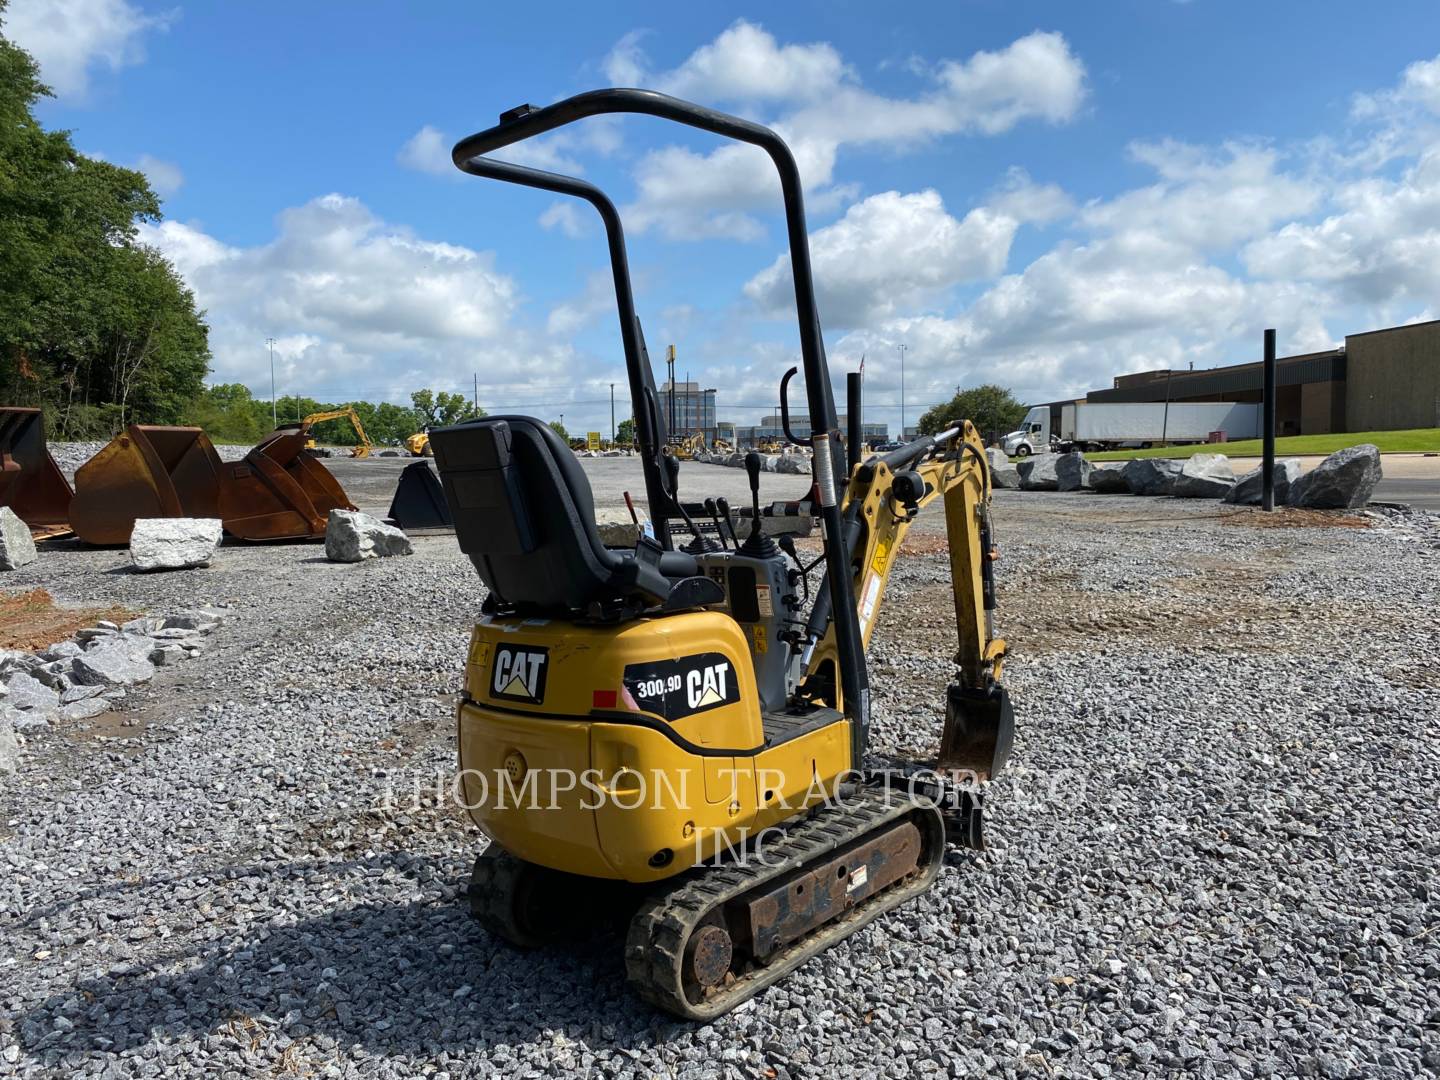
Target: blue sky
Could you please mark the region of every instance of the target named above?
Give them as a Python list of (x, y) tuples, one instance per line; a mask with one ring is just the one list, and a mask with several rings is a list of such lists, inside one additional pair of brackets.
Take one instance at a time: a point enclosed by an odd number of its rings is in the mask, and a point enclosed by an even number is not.
[[(1334, 346), (1348, 333), (1436, 315), (1440, 282), (1440, 10), (1432, 3), (1097, 3), (793, 4), (756, 7), (299, 3), (151, 3), (146, 0), (12, 0), (4, 31), (35, 53), (58, 96), (40, 109), (44, 123), (71, 129), (82, 150), (146, 169), (165, 198), (166, 222), (145, 235), (174, 258), (210, 314), (216, 381), (242, 381), (269, 394), (265, 337), (279, 338), (279, 388), (327, 399), (405, 397), (412, 388), (469, 389), (478, 374), (482, 405), (565, 417), (570, 429), (608, 428), (608, 382), (623, 378), (602, 240), (595, 222), (546, 196), (459, 175), (447, 163), (449, 144), (509, 107), (616, 83), (655, 86), (777, 126), (792, 141), (805, 173), (823, 322), (835, 377), (865, 356), (870, 417), (899, 425), (898, 344), (905, 343), (907, 420), (960, 386), (996, 380), (1031, 401), (1084, 392), (1127, 370), (1250, 359), (1267, 324), (1290, 352)], [(578, 126), (530, 151), (531, 160), (582, 173), (611, 192), (626, 213), (641, 316), (655, 357), (674, 341), (682, 372), (719, 389), (721, 418), (757, 419), (797, 351), (773, 177), (751, 154), (649, 119)]]

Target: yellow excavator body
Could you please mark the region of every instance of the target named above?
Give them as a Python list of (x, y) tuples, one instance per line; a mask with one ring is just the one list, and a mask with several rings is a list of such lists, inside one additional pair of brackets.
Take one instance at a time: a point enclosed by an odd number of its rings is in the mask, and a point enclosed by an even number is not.
[(355, 409), (347, 407), (319, 412), (307, 416), (300, 422), (306, 434), (305, 448), (310, 451), (316, 448), (316, 441), (311, 432), (312, 425), (334, 419), (349, 418), (360, 441), (350, 450), (353, 458), (366, 458), (370, 456), (373, 446)]

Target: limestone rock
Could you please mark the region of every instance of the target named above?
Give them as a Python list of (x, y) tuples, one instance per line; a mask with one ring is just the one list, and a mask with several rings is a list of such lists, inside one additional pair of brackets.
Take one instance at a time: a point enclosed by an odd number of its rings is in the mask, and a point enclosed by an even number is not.
[(26, 672), (18, 671), (10, 679), (7, 685), (8, 693), (6, 699), (7, 704), (10, 708), (30, 712), (43, 716), (55, 711), (60, 701), (60, 691), (47, 685)]
[(33, 562), (37, 559), (36, 548), (29, 528), (12, 509), (7, 506), (0, 508), (0, 570), (14, 570)]
[(1180, 474), (1173, 483), (1172, 494), (1177, 497), (1188, 498), (1223, 498), (1234, 486), (1236, 481), (1229, 460), (1225, 455), (1200, 453), (1184, 460)]
[(1126, 463), (1122, 471), (1130, 492), (1139, 495), (1172, 495), (1174, 484), (1182, 469), (1182, 463), (1176, 460), (1159, 458), (1136, 458)]
[(354, 563), (373, 558), (413, 554), (413, 546), (403, 531), (360, 511), (334, 510), (329, 514), (325, 539), (326, 557), (332, 561)]
[(97, 697), (64, 705), (60, 710), (60, 718), (67, 721), (73, 721), (90, 718), (107, 711), (111, 708), (111, 703), (101, 698)]
[(1056, 454), (1043, 454), (1028, 458), (1017, 465), (1021, 490), (1036, 491), (1042, 490), (1051, 491), (1058, 490), (1058, 478), (1056, 472)]
[(992, 488), (1003, 489), (1017, 489), (1020, 485), (1019, 472), (1003, 451), (992, 446), (986, 451), (990, 469), (991, 482)]
[(183, 569), (207, 566), (218, 548), (222, 535), (222, 522), (217, 518), (142, 518), (136, 520), (131, 536), (130, 551), (132, 561), (138, 570)]
[(1130, 489), (1125, 476), (1124, 466), (1094, 466), (1090, 474), (1088, 480), (1090, 488), (1098, 493), (1129, 493)]
[(1293, 483), (1289, 490), (1289, 506), (1324, 509), (1357, 508), (1367, 504), (1383, 475), (1379, 449), (1371, 444), (1362, 444), (1332, 453), (1312, 470)]
[(598, 533), (603, 544), (608, 547), (623, 548), (634, 548), (638, 541), (639, 528), (625, 508), (606, 508), (596, 510), (596, 521)]
[(17, 771), (19, 762), (19, 746), (12, 725), (7, 719), (0, 717), (0, 774), (7, 775), (13, 774)]
[[(1263, 493), (1263, 468), (1257, 468), (1238, 479), (1235, 485), (1225, 497), (1223, 502), (1242, 505), (1261, 505)], [(1298, 458), (1276, 460), (1274, 475), (1274, 503), (1278, 506), (1287, 505), (1290, 488), (1301, 475), (1301, 467)]]
[(1064, 492), (1081, 490), (1089, 487), (1089, 480), (1094, 468), (1079, 451), (1072, 451), (1055, 457), (1054, 468), (1057, 481), (1057, 490)]
[(154, 676), (155, 669), (148, 659), (148, 652), (155, 647), (153, 640), (148, 638), (133, 640), (145, 642), (144, 648), (128, 640), (118, 638), (103, 642), (71, 661), (70, 679), (75, 683), (83, 685), (126, 686), (145, 681)]

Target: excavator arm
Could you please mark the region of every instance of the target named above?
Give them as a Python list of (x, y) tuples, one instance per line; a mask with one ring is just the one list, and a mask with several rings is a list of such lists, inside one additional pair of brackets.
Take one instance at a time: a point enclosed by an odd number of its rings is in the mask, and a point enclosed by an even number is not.
[[(849, 549), (852, 593), (866, 650), (880, 614), (897, 553), (919, 512), (937, 499), (943, 499), (957, 634), (956, 677), (947, 695), (947, 714), (939, 764), (941, 768), (970, 770), (984, 778), (998, 770), (1009, 750), (1009, 705), (1000, 683), (1006, 646), (994, 631), (993, 543), (989, 507), (989, 475), (982, 442), (968, 420), (959, 429), (936, 438), (928, 449), (909, 460), (896, 460), (908, 450), (870, 459), (854, 467), (844, 498), (844, 522)], [(838, 660), (832, 623), (827, 619), (823, 634), (803, 662), (802, 686), (829, 699), (840, 692), (832, 671)], [(812, 633), (819, 628), (812, 617)]]

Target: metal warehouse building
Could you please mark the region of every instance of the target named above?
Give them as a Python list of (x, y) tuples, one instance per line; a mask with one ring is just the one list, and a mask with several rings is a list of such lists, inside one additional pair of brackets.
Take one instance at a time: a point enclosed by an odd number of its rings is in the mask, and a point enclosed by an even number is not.
[[(1440, 427), (1440, 324), (1440, 320), (1346, 336), (1344, 348), (1277, 359), (1276, 423), (1279, 435)], [(1263, 364), (1259, 362), (1195, 371), (1155, 370), (1117, 376), (1112, 388), (1088, 393), (1088, 402), (1186, 402), (1219, 401), (1260, 402), (1262, 394)]]

